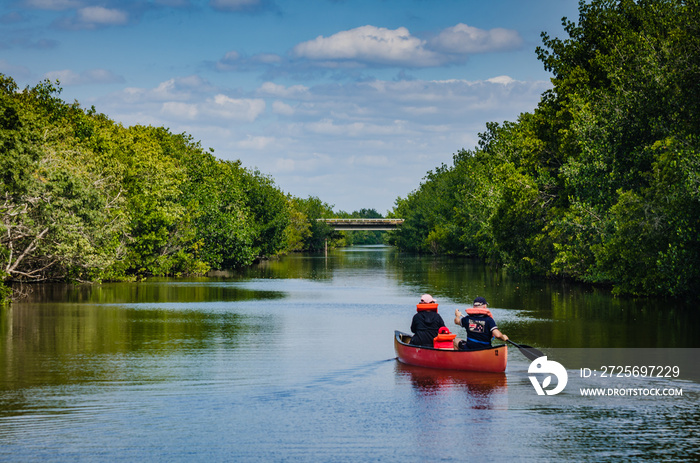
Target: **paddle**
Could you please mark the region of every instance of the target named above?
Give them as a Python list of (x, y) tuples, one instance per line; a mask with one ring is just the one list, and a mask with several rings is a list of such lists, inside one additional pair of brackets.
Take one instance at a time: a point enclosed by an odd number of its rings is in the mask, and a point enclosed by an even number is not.
[(545, 354), (538, 350), (530, 346), (517, 344), (509, 339), (507, 341), (519, 349), (522, 354), (530, 360), (534, 360), (545, 355)]

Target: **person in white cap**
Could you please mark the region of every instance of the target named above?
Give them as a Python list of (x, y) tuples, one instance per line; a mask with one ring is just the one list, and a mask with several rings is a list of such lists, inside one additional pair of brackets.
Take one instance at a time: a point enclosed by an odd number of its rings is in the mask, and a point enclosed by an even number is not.
[(438, 334), (438, 330), (445, 325), (443, 319), (437, 312), (438, 304), (430, 294), (423, 294), (417, 308), (417, 312), (413, 317), (411, 326), (411, 330), (414, 334), (411, 339), (410, 344), (420, 346), (433, 347), (433, 340)]

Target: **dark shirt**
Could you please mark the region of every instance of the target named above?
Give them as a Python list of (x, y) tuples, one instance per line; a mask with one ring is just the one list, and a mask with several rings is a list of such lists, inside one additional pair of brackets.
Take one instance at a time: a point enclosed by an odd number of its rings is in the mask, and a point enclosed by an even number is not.
[(414, 315), (411, 326), (411, 330), (414, 334), (409, 344), (415, 345), (433, 347), (433, 339), (437, 336), (439, 328), (445, 325), (443, 320), (437, 312), (433, 311), (420, 311)]
[(466, 345), (467, 349), (480, 349), (491, 346), (492, 332), (497, 326), (493, 318), (486, 315), (467, 315), (461, 319), (461, 325), (467, 330), (467, 341)]

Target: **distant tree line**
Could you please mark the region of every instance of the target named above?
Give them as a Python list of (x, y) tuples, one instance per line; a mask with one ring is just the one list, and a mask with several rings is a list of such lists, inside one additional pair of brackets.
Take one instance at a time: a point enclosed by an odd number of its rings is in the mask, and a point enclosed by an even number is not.
[[(376, 245), (385, 244), (386, 233), (382, 231), (368, 230), (357, 230), (343, 232), (341, 244), (344, 246), (363, 245)], [(374, 219), (383, 218), (383, 216), (374, 209), (369, 209), (363, 208), (363, 209), (349, 213), (340, 210), (335, 217), (342, 218), (365, 219)]]
[(405, 219), (404, 225), (390, 235), (390, 242), (405, 250), (472, 256), (530, 274), (612, 285), (614, 293), (694, 299), (700, 295), (700, 9), (698, 0), (596, 0), (579, 4), (579, 23), (563, 20), (568, 39), (558, 39), (542, 33), (543, 45), (536, 50), (539, 58), (553, 75), (553, 88), (545, 93), (534, 112), (521, 114), (515, 122), (488, 123), (476, 149), (457, 152), (451, 165), (443, 165), (428, 173), (417, 190), (398, 200), (391, 216)]
[(303, 199), (284, 194), (269, 176), (242, 167), (239, 161), (225, 161), (215, 158), (212, 150), (205, 150), (187, 134), (172, 134), (168, 129), (139, 125), (126, 128), (91, 109), (85, 110), (77, 103), (67, 104), (59, 98), (60, 88), (49, 80), (21, 91), (11, 77), (0, 74), (0, 301), (11, 298), (11, 282), (128, 280), (147, 276), (201, 274), (211, 269), (232, 268), (248, 265), (258, 259), (292, 251), (319, 251), (329, 237), (331, 246), (343, 244), (344, 237), (316, 219), (335, 217), (331, 206), (314, 197)]

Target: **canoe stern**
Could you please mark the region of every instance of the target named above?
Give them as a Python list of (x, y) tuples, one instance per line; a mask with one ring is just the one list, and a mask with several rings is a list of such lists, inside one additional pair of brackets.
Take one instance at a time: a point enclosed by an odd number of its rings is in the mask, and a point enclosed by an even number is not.
[(408, 345), (411, 336), (395, 330), (394, 345), (396, 354), (399, 361), (406, 364), (440, 369), (491, 372), (504, 372), (507, 365), (508, 349), (506, 345), (495, 346), (487, 349), (472, 351), (458, 351)]

